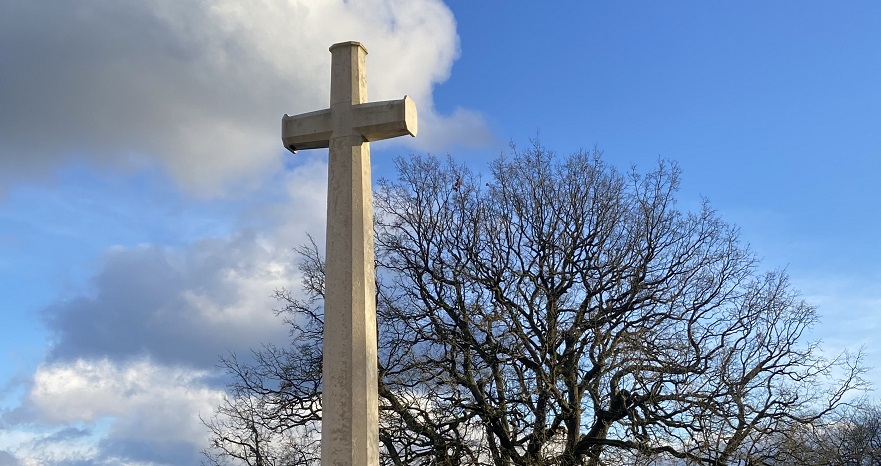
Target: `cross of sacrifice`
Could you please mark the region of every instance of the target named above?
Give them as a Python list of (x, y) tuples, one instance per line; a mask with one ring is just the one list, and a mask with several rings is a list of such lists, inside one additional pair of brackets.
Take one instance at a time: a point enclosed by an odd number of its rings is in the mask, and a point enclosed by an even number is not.
[(324, 331), (321, 466), (375, 466), (379, 464), (377, 339), (374, 272), (373, 216), (369, 142), (417, 133), (416, 104), (406, 96), (400, 100), (367, 103), (366, 70), (366, 50), (358, 41), (332, 44), (330, 108), (294, 116), (285, 115), (282, 120), (282, 142), (289, 151), (329, 147), (328, 192), (328, 208), (326, 238), (326, 280)]

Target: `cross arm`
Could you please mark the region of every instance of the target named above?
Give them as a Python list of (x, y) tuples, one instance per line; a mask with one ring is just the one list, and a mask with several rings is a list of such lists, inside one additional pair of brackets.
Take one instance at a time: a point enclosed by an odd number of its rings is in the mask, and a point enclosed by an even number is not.
[[(367, 142), (407, 135), (415, 136), (417, 132), (417, 111), (414, 101), (406, 95), (403, 99), (351, 105), (351, 129), (362, 136)], [(291, 151), (329, 147), (329, 142), (333, 134), (333, 118), (331, 109), (317, 111), (293, 116), (285, 115), (282, 119), (282, 140), (285, 147)]]
[(282, 122), (282, 140), (285, 147), (293, 152), (304, 149), (328, 148), (332, 132), (331, 109), (317, 111), (293, 116), (284, 115)]
[(413, 100), (406, 95), (403, 99), (359, 104), (352, 106), (353, 118), (353, 129), (364, 137), (365, 141), (373, 141), (406, 135), (417, 136), (417, 115), (416, 106)]

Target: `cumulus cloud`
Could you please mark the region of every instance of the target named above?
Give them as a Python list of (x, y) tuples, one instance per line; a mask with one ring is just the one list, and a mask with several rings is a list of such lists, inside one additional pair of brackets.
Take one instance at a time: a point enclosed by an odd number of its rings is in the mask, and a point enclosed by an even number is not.
[(408, 93), (419, 104), (421, 135), (410, 143), (434, 146), (450, 141), (468, 144), (485, 140), (488, 132), (479, 114), (463, 108), (446, 117), (433, 110), (432, 86), (447, 79), (459, 49), (453, 15), (440, 0), (368, 0), (350, 3), (343, 0), (254, 1), (245, 3), (234, 0), (180, 2), (167, 0), (119, 1), (90, 0), (79, 2), (12, 0), (0, 4), (0, 52), (4, 70), (0, 79), (0, 186), (18, 178), (49, 173), (65, 159), (86, 160), (97, 166), (136, 168), (142, 164), (160, 163), (184, 186), (200, 194), (216, 194), (231, 183), (254, 180), (271, 169), (278, 169), (283, 152), (279, 143), (280, 116), (326, 108), (329, 90), (329, 44), (356, 39), (368, 46), (369, 92), (372, 100), (394, 99)]
[(275, 289), (300, 289), (297, 259), (292, 248), (306, 242), (306, 233), (322, 236), (326, 206), (326, 178), (314, 174), (327, 172), (325, 162), (313, 162), (287, 172), (276, 188), (281, 194), (274, 200), (264, 200), (260, 208), (246, 209), (241, 223), (260, 223), (260, 233), (250, 226), (224, 236), (203, 238), (182, 247), (151, 244), (112, 248), (104, 254), (102, 269), (91, 279), (89, 292), (74, 298), (55, 303), (44, 310), (43, 317), (53, 341), (48, 361), (66, 361), (107, 357), (116, 360), (128, 360), (148, 355), (159, 363), (211, 367), (225, 351), (241, 352), (263, 343), (285, 343), (288, 331), (272, 311), (279, 306), (272, 296)]
[(46, 361), (38, 368), (27, 387), (24, 404), (0, 417), (0, 427), (8, 425), (17, 438), (0, 431), (0, 450), (8, 450), (10, 459), (25, 464), (141, 464), (162, 465), (197, 464), (208, 435), (198, 416), (210, 416), (222, 395), (215, 366), (219, 355), (232, 350), (247, 357), (249, 348), (272, 342), (285, 345), (288, 337), (286, 325), (271, 310), (279, 306), (271, 294), (278, 288), (300, 289), (294, 246), (304, 243), (308, 231), (321, 240), (326, 208), (326, 162), (318, 156), (275, 177), (270, 186), (237, 204), (241, 212), (232, 215), (240, 227), (225, 235), (204, 238), (179, 246), (144, 244), (128, 247), (116, 246), (105, 252), (100, 269), (91, 280), (90, 289), (75, 298), (55, 303), (42, 312), (52, 340)]
[(207, 434), (198, 416), (210, 416), (223, 395), (212, 367), (220, 353), (229, 350), (243, 351), (266, 341), (282, 342), (287, 334), (283, 324), (273, 316), (268, 296), (272, 285), (288, 285), (287, 264), (267, 258), (272, 251), (253, 235), (241, 234), (231, 239), (204, 240), (189, 250), (176, 252), (150, 246), (113, 251), (94, 283), (98, 290), (94, 298), (83, 298), (51, 309), (50, 327), (57, 339), (47, 362), (40, 366), (34, 375), (24, 404), (6, 418), (17, 430), (35, 424), (62, 429), (42, 438), (15, 444), (24, 464), (146, 464), (157, 465), (198, 464), (200, 448), (204, 447)]
[(275, 304), (270, 295), (274, 288), (293, 287), (292, 257), (252, 232), (242, 232), (228, 238), (203, 239), (185, 250), (149, 245), (111, 250), (107, 255), (103, 269), (92, 281), (95, 291), (92, 297), (81, 297), (54, 305), (45, 311), (46, 321), (54, 339), (50, 360), (108, 356), (116, 358), (138, 357), (149, 354), (163, 362), (186, 363), (202, 366), (216, 360), (225, 347), (241, 349), (260, 341), (277, 341), (284, 331), (271, 311)]
[[(147, 358), (123, 363), (100, 359), (44, 364), (37, 370), (27, 401), (34, 420), (51, 425), (71, 426), (20, 444), (19, 460), (25, 464), (196, 464), (206, 435), (198, 417), (209, 415), (222, 398), (222, 392), (205, 384), (210, 372), (157, 364)], [(95, 431), (83, 428), (75, 425), (92, 427)]]
[[(52, 363), (41, 366), (34, 375), (34, 385), (28, 398), (39, 411), (43, 420), (56, 423), (92, 422), (105, 417), (125, 415), (125, 422), (115, 428), (125, 434), (135, 433), (149, 440), (196, 439), (202, 435), (197, 416), (190, 415), (201, 411), (210, 413), (221, 395), (215, 390), (195, 385), (199, 381), (209, 376), (208, 372), (157, 364), (146, 358), (119, 364), (108, 359), (80, 359), (67, 363)], [(178, 426), (170, 431), (168, 425)]]

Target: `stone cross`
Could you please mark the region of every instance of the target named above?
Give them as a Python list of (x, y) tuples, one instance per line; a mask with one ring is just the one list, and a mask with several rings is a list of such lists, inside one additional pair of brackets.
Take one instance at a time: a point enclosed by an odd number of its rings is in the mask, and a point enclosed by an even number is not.
[(282, 120), (282, 142), (289, 151), (329, 147), (328, 206), (326, 241), (326, 280), (324, 329), (321, 466), (375, 466), (379, 463), (378, 424), (378, 402), (377, 335), (375, 302), (373, 216), (369, 141), (417, 134), (417, 118), (415, 103), (406, 96), (401, 100), (367, 103), (366, 71), (365, 66), (366, 50), (359, 42), (345, 42), (332, 45), (330, 108), (295, 116), (285, 115)]

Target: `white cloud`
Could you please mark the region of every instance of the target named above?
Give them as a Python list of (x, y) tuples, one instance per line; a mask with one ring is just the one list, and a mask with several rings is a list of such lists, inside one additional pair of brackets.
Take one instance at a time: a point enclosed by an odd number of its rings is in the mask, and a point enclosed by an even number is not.
[(283, 113), (295, 114), (328, 106), (330, 43), (357, 39), (368, 47), (369, 92), (372, 100), (394, 99), (406, 94), (416, 99), (422, 121), (419, 137), (409, 143), (435, 146), (453, 140), (462, 143), (486, 141), (487, 133), (481, 116), (465, 109), (443, 117), (434, 110), (431, 87), (447, 79), (459, 50), (453, 15), (440, 0), (368, 0), (350, 3), (342, 0), (255, 1), (246, 3), (233, 0), (182, 2), (163, 0), (105, 2), (96, 0), (68, 3), (14, 0), (0, 5), (0, 55), (5, 58), (0, 80), (0, 185), (22, 177), (51, 173), (64, 159), (87, 160), (99, 166), (134, 168), (159, 161), (183, 186), (203, 195), (217, 194), (230, 184), (254, 183), (271, 170), (278, 169), (284, 152), (280, 143), (280, 120)]
[(120, 417), (125, 420), (114, 425), (114, 432), (129, 435), (137, 435), (146, 440), (160, 441), (179, 440), (199, 441), (204, 438), (204, 429), (198, 419), (198, 413), (210, 414), (220, 400), (223, 392), (199, 384), (210, 374), (205, 371), (158, 365), (146, 358), (122, 364), (107, 359), (91, 360), (80, 359), (67, 363), (43, 364), (36, 372), (32, 389), (28, 397), (45, 421), (57, 423), (95, 422), (105, 417)]
[[(105, 253), (100, 271), (92, 278), (91, 291), (73, 299), (58, 302), (43, 312), (54, 341), (47, 359), (34, 374), (22, 406), (0, 417), (10, 428), (1, 435), (0, 447), (23, 464), (55, 465), (70, 461), (89, 461), (81, 464), (194, 464), (208, 434), (197, 417), (211, 415), (221, 393), (213, 366), (220, 355), (231, 349), (247, 360), (249, 348), (268, 342), (286, 344), (288, 336), (285, 324), (271, 312), (280, 305), (270, 296), (276, 288), (300, 289), (293, 247), (303, 243), (309, 231), (321, 242), (326, 206), (326, 161), (316, 156), (297, 167), (276, 176), (273, 184), (239, 200), (238, 228), (227, 234), (199, 239), (183, 246), (140, 245), (110, 247)], [(61, 435), (82, 432), (81, 436)]]
[(19, 434), (16, 442), (10, 439), (5, 446), (14, 452), (22, 464), (45, 465), (79, 461), (94, 464), (181, 464), (196, 461), (208, 435), (198, 416), (209, 416), (224, 394), (204, 381), (211, 375), (205, 371), (156, 364), (147, 359), (120, 363), (105, 359), (80, 359), (72, 362), (44, 364), (36, 371), (27, 401), (38, 422), (59, 426), (81, 426), (63, 428), (48, 434)]
[(131, 247), (115, 246), (105, 251), (102, 268), (90, 281), (91, 292), (51, 305), (43, 314), (54, 341), (48, 357), (51, 361), (106, 357), (115, 360), (136, 358), (147, 354), (159, 362), (207, 367), (216, 362), (219, 355), (229, 350), (241, 352), (264, 343), (285, 344), (288, 330), (272, 311), (281, 305), (273, 298), (273, 291), (284, 288), (297, 291), (300, 287), (295, 247), (306, 242), (306, 233), (313, 233), (321, 242), (325, 215), (326, 169), (324, 162), (312, 162), (285, 173), (273, 188), (275, 199), (255, 203), (260, 207), (253, 207), (246, 201), (240, 223), (259, 223), (260, 233), (247, 226), (223, 236), (202, 238), (184, 246), (144, 244)]
[(287, 246), (272, 244), (260, 235), (245, 231), (223, 238), (209, 238), (201, 240), (184, 249), (147, 245), (130, 248), (117, 248), (107, 254), (103, 268), (93, 280), (94, 294), (55, 304), (45, 311), (46, 322), (54, 340), (49, 360), (68, 360), (80, 357), (106, 357), (128, 359), (148, 354), (160, 361), (209, 366), (226, 349), (241, 351), (264, 342), (283, 342), (286, 331), (271, 311), (278, 305), (271, 297), (274, 289), (297, 287), (295, 264)]

